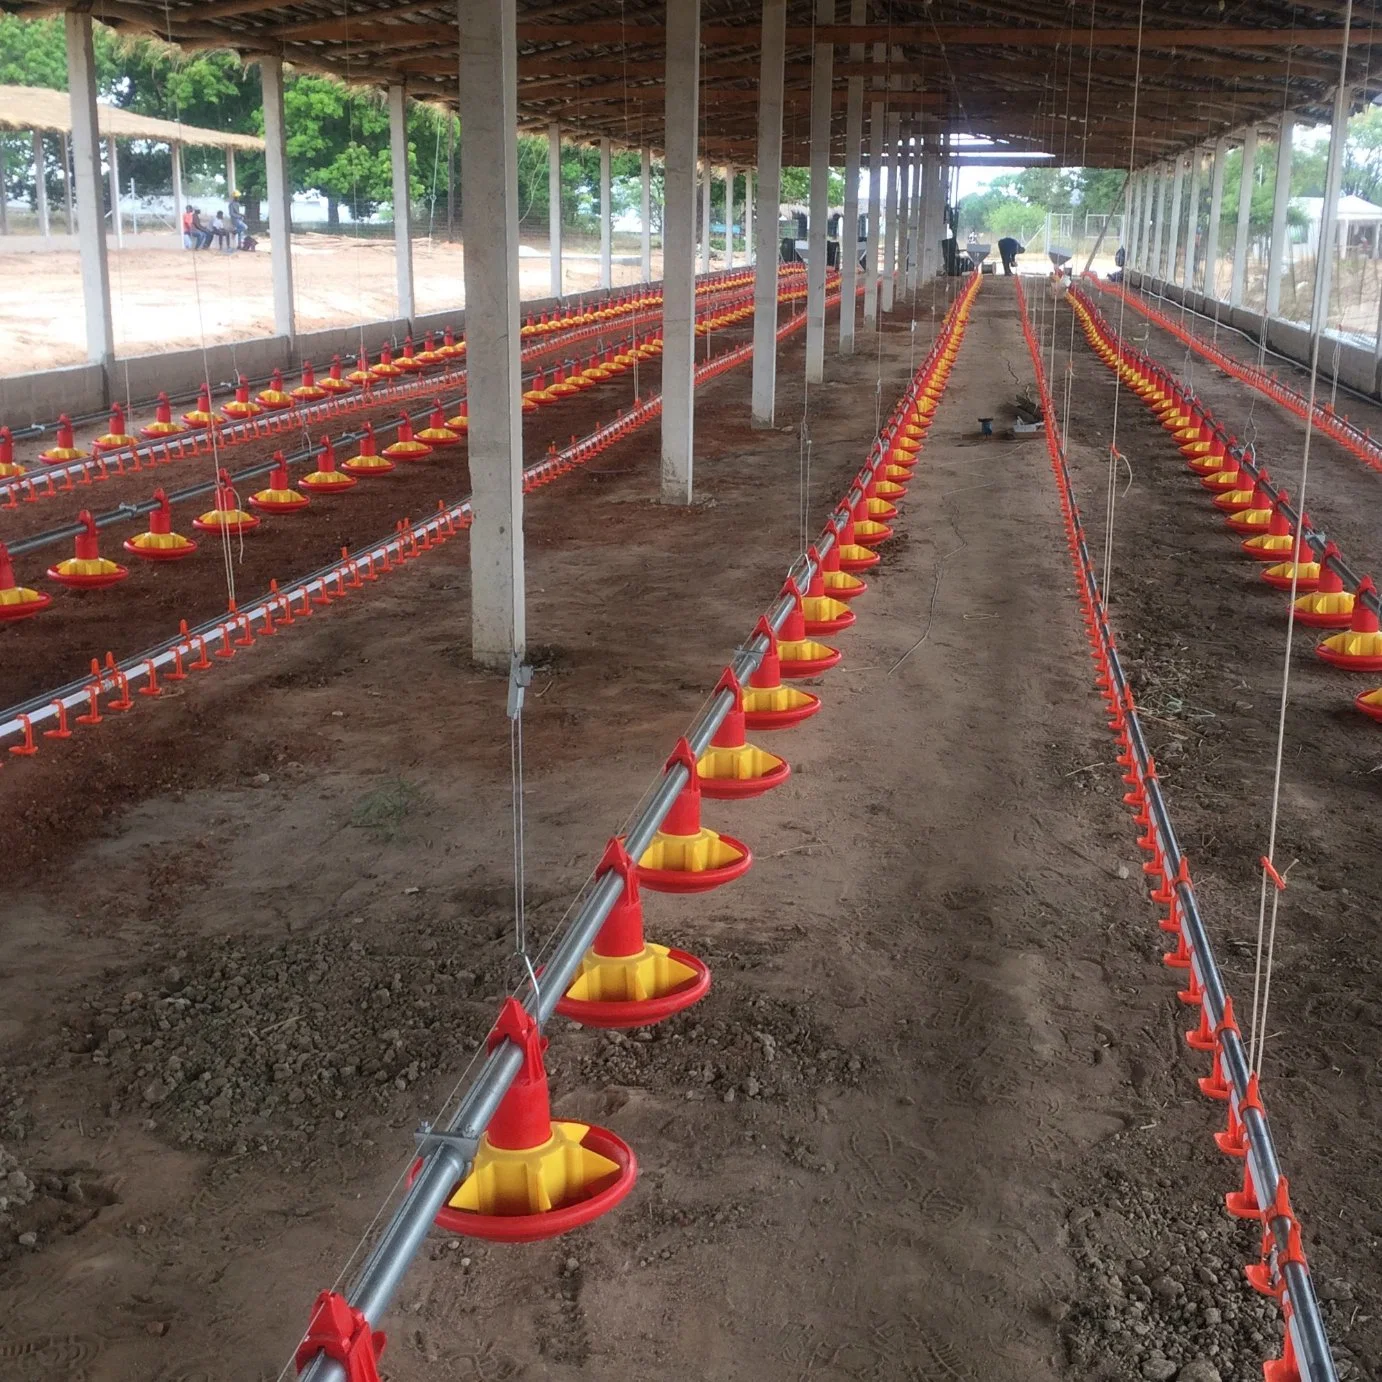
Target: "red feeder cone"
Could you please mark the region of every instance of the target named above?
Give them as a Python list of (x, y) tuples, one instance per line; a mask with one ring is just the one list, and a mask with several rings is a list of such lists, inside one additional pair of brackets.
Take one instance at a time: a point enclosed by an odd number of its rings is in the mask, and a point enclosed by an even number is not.
[(249, 500), (250, 507), (260, 512), (285, 513), (299, 512), (310, 505), (310, 498), (292, 487), (289, 477), (287, 463), (281, 450), (274, 454), (276, 464), (271, 474), (268, 488), (252, 494)]
[[(1356, 708), (1362, 713), (1375, 721), (1382, 723), (1382, 687), (1361, 693), (1356, 697), (1354, 703)], [(0, 602), (4, 600), (4, 592), (0, 588)], [(0, 604), (0, 617), (3, 617), (3, 603)]]
[(430, 366), (439, 362), (444, 358), (440, 352), (435, 347), (432, 333), (427, 333), (424, 338), (423, 349), (414, 357), (420, 366)]
[(540, 406), (550, 401), (543, 371), (539, 369), (533, 381), (532, 388), (522, 393), (521, 397), (523, 413), (529, 413), (537, 411)]
[(815, 550), (811, 549), (812, 560), (820, 566), (825, 592), (834, 599), (848, 602), (864, 594), (869, 589), (865, 580), (840, 570), (840, 543), (837, 536), (822, 559)]
[(1331, 543), (1320, 562), (1315, 591), (1296, 598), (1294, 618), (1298, 622), (1313, 627), (1347, 629), (1351, 623), (1354, 601), (1354, 594), (1344, 590), (1341, 576), (1326, 560), (1334, 551)]
[(0, 622), (13, 622), (36, 615), (52, 603), (51, 595), (18, 585), (8, 551), (4, 544), (0, 542)]
[(14, 452), (12, 434), (9, 426), (0, 426), (0, 479), (12, 478), (22, 476), (25, 472), (26, 468), (14, 461)]
[(1266, 530), (1244, 540), (1241, 546), (1243, 551), (1255, 560), (1276, 563), (1284, 556), (1290, 556), (1295, 546), (1293, 530), (1282, 506), (1288, 501), (1287, 493), (1282, 491), (1268, 521)]
[(809, 635), (830, 635), (851, 627), (857, 620), (857, 616), (845, 602), (830, 595), (827, 590), (821, 559), (813, 546), (808, 554), (812, 562), (812, 574), (806, 595), (802, 599), (805, 632)]
[(1235, 458), (1225, 456), (1222, 467), (1202, 472), (1200, 481), (1202, 488), (1219, 495), (1229, 492), (1240, 490), (1246, 482), (1246, 475)]
[(225, 416), (233, 420), (244, 420), (258, 415), (264, 410), (259, 404), (249, 399), (249, 386), (247, 378), (242, 373), (238, 378), (235, 399), (221, 406)]
[(39, 459), (45, 463), (58, 464), (82, 458), (87, 454), (75, 447), (72, 423), (67, 414), (61, 414), (58, 421), (55, 444), (40, 453)]
[(718, 834), (700, 824), (700, 791), (697, 763), (689, 744), (683, 737), (666, 766), (682, 765), (689, 777), (652, 842), (637, 861), (639, 882), (654, 891), (683, 894), (708, 892), (743, 875), (753, 862), (750, 848), (734, 838)]
[(149, 529), (123, 542), (124, 550), (135, 556), (154, 561), (173, 561), (189, 556), (197, 550), (197, 543), (173, 531), (171, 525), (171, 510), (165, 490), (159, 488), (153, 496), (160, 506), (149, 515)]
[(1371, 577), (1363, 577), (1355, 596), (1348, 630), (1327, 638), (1315, 648), (1318, 657), (1332, 665), (1347, 670), (1370, 672), (1382, 670), (1382, 634), (1379, 630), (1378, 614), (1365, 597), (1376, 596), (1376, 589)]
[(100, 556), (98, 534), (94, 519), (89, 511), (84, 510), (77, 516), (85, 531), (75, 538), (75, 556), (48, 568), (47, 577), (70, 588), (81, 590), (99, 589), (111, 586), (127, 578), (129, 574), (128, 568)]
[(193, 520), (193, 526), (199, 530), (237, 535), (250, 531), (258, 527), (261, 522), (259, 518), (239, 508), (236, 494), (228, 470), (220, 469), (215, 494), (215, 506)]
[(136, 445), (137, 439), (127, 431), (125, 411), (121, 404), (115, 403), (111, 408), (107, 433), (98, 436), (95, 440), (97, 445), (105, 449), (111, 449)]
[(299, 484), (302, 488), (314, 493), (330, 493), (352, 488), (359, 483), (354, 476), (337, 471), (334, 451), (329, 437), (323, 436), (322, 449), (317, 459), (317, 469), (302, 477)]
[(437, 1226), (467, 1236), (506, 1242), (531, 1242), (554, 1237), (590, 1222), (614, 1207), (629, 1193), (637, 1177), (637, 1163), (631, 1148), (609, 1130), (573, 1121), (553, 1120), (543, 1054), (547, 1044), (529, 1013), (513, 997), (507, 998), (487, 1042), (490, 1052), (510, 1040), (523, 1052), (523, 1064), (479, 1143), (470, 1174), (457, 1187), (436, 1218)]
[(311, 361), (303, 360), (301, 372), (301, 383), (291, 391), (292, 398), (302, 402), (311, 402), (318, 401), (328, 396), (328, 390), (317, 383)]
[(781, 758), (746, 742), (744, 700), (742, 688), (731, 669), (726, 668), (716, 688), (716, 694), (725, 689), (733, 694), (734, 704), (696, 766), (702, 795), (714, 799), (743, 799), (757, 796), (785, 782), (790, 776), (790, 766)]
[(1227, 514), (1226, 525), (1232, 531), (1248, 535), (1260, 534), (1266, 530), (1275, 512), (1278, 498), (1286, 499), (1285, 491), (1278, 496), (1263, 482), (1255, 488), (1250, 506)]
[(462, 399), (459, 405), (458, 412), (453, 417), (446, 419), (445, 426), (451, 431), (460, 435), (464, 435), (468, 433), (469, 420), (468, 415), (468, 399)]
[(749, 685), (742, 691), (746, 728), (758, 730), (775, 730), (788, 728), (817, 713), (821, 708), (820, 697), (782, 684), (777, 638), (766, 618), (760, 618), (754, 634), (767, 638), (768, 647), (758, 668), (750, 677)]
[(837, 665), (843, 658), (839, 650), (807, 638), (802, 597), (794, 582), (789, 580), (783, 588), (783, 594), (790, 594), (793, 600), (793, 607), (784, 622), (779, 634), (778, 651), (782, 675), (790, 679), (798, 679), (818, 675)]
[(578, 974), (557, 1005), (556, 1012), (589, 1027), (624, 1029), (651, 1025), (693, 1005), (707, 993), (711, 982), (709, 968), (694, 955), (645, 941), (636, 868), (619, 839), (610, 840), (597, 873), (616, 872), (623, 881), (623, 891), (582, 962)]
[(1261, 571), (1263, 581), (1276, 588), (1289, 591), (1292, 587), (1294, 574), (1298, 597), (1318, 590), (1321, 572), (1320, 563), (1316, 560), (1308, 544), (1302, 543), (1297, 551), (1292, 552), (1291, 559), (1272, 564)]
[(256, 401), (266, 409), (272, 411), (282, 411), (292, 406), (294, 400), (292, 396), (283, 389), (282, 371), (276, 368), (272, 373), (269, 386), (257, 394)]
[(170, 400), (166, 392), (159, 392), (155, 421), (141, 428), (140, 435), (147, 439), (156, 439), (182, 433), (187, 428), (172, 421)]
[(413, 462), (422, 460), (432, 454), (432, 447), (414, 437), (410, 419), (402, 413), (396, 440), (384, 449), (383, 455), (391, 460)]
[[(842, 508), (834, 521), (837, 534), (838, 557), (840, 569), (848, 573), (855, 573), (869, 569), (881, 563), (881, 555), (872, 551), (857, 540), (854, 519), (847, 508)], [(839, 522), (842, 514), (843, 522)]]
[(396, 362), (397, 368), (403, 371), (414, 372), (423, 368), (423, 363), (418, 360), (414, 352), (414, 345), (410, 335), (405, 338), (401, 357)]
[(462, 439), (461, 434), (447, 426), (444, 408), (438, 398), (430, 415), (428, 427), (417, 432), (415, 438), (433, 448), (444, 448), (459, 445)]
[(328, 375), (320, 381), (320, 387), (331, 393), (341, 394), (352, 391), (355, 386), (350, 379), (343, 377), (343, 367), (340, 355), (334, 355)]
[[(1266, 471), (1262, 469), (1254, 486), (1250, 488), (1239, 487), (1219, 493), (1213, 501), (1216, 507), (1228, 517), (1255, 508), (1269, 511), (1271, 507), (1271, 495), (1270, 484)], [(1247, 472), (1243, 472), (1239, 479), (1245, 478)]]
[(368, 375), (374, 378), (399, 378), (402, 372), (393, 361), (390, 344), (386, 341), (381, 348), (379, 361), (374, 365), (368, 367)]
[(366, 422), (364, 428), (364, 435), (361, 439), (359, 452), (344, 462), (341, 468), (353, 475), (364, 475), (373, 476), (387, 474), (395, 469), (394, 462), (378, 454), (372, 423)]
[(197, 404), (195, 409), (182, 414), (182, 420), (191, 427), (197, 428), (208, 427), (215, 421), (215, 416), (211, 410), (210, 388), (204, 382), (199, 389)]

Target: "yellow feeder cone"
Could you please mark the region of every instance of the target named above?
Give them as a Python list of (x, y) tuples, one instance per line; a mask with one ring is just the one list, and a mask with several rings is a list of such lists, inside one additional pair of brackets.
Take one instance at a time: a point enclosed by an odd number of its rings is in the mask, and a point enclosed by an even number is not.
[(757, 796), (787, 781), (792, 771), (784, 759), (746, 742), (744, 699), (743, 691), (732, 670), (727, 667), (716, 688), (716, 695), (726, 691), (733, 695), (733, 705), (697, 765), (698, 780), (702, 794), (713, 799), (734, 800)]

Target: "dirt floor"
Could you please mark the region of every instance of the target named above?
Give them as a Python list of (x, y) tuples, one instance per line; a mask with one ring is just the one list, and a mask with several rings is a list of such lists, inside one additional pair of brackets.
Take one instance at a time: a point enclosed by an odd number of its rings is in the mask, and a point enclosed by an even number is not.
[[(751, 842), (758, 863), (741, 882), (700, 900), (647, 897), (649, 933), (702, 954), (716, 975), (706, 1002), (662, 1027), (626, 1038), (553, 1023), (550, 1065), (558, 1112), (605, 1121), (636, 1147), (643, 1174), (626, 1206), (570, 1238), (515, 1250), (433, 1235), (390, 1312), (386, 1367), (391, 1379), (867, 1378), (1028, 1382), (1044, 1378), (1256, 1379), (1279, 1326), (1237, 1274), (1254, 1236), (1217, 1207), (1232, 1175), (1208, 1140), (1218, 1112), (1192, 1093), (1180, 1011), (1164, 972), (1082, 634), (1042, 443), (977, 439), (977, 416), (1009, 420), (1012, 393), (1032, 378), (1009, 283), (988, 280), (888, 551), (811, 722), (763, 740), (792, 761), (793, 779), (767, 799), (707, 808), (708, 820)], [(337, 1281), (411, 1158), (411, 1130), (453, 1090), (520, 966), (513, 953), (505, 687), (469, 665), (467, 546), (452, 542), (365, 595), (148, 705), (0, 773), (11, 872), (0, 949), (0, 1131), (10, 1219), (0, 1237), (0, 1361), (19, 1382), (276, 1378), (289, 1359), (317, 1288)], [(801, 336), (782, 348), (777, 433), (749, 429), (747, 369), (720, 376), (699, 397), (696, 506), (659, 508), (655, 428), (528, 499), (529, 631), (538, 672), (526, 715), (529, 910), (535, 932), (548, 934), (797, 553), (801, 419), (810, 420), (812, 532), (868, 449), (875, 391), (887, 413), (934, 329), (929, 289), (913, 325), (909, 303), (803, 399)], [(1350, 895), (1305, 893), (1314, 935), (1292, 949), (1278, 1013), (1291, 1032), (1267, 1092), (1336, 1331), (1362, 1360), (1377, 1356), (1369, 1254), (1375, 1210), (1361, 1148), (1375, 1024), (1362, 964), (1318, 987), (1305, 1031), (1298, 954), (1376, 914), (1376, 891), (1351, 877)], [(1233, 760), (1198, 784), (1170, 779), (1219, 927), (1257, 846), (1216, 859), (1195, 793), (1223, 839), (1243, 808)], [(1362, 830), (1361, 786), (1334, 780), (1301, 828)], [(1119, 537), (1136, 570), (1156, 542), (1176, 556), (1165, 515), (1133, 503), (1153, 537)], [(1207, 756), (1190, 740), (1175, 770), (1236, 747), (1258, 721), (1237, 713)], [(1195, 705), (1226, 695), (1225, 620)], [(1118, 609), (1127, 651), (1137, 648), (1132, 601)], [(1340, 988), (1356, 1031), (1337, 1049)], [(1085, 438), (1078, 439), (1083, 482), (1096, 483)]]
[[(117, 357), (274, 335), (270, 249), (266, 242), (260, 252), (245, 254), (129, 248), (110, 251), (111, 296)], [(24, 293), (0, 295), (0, 376), (84, 362), (87, 354), (77, 251), (0, 255), (0, 271), (23, 274)], [(315, 234), (295, 235), (292, 250), (297, 326), (303, 332), (394, 318), (397, 308), (393, 241)], [(419, 316), (464, 307), (463, 247), (456, 241), (417, 239), (413, 247), (416, 309)], [(564, 243), (564, 281), (567, 294), (596, 289), (599, 281), (598, 243), (568, 238)], [(524, 236), (519, 288), (525, 300), (550, 297), (551, 284), (547, 237)], [(641, 282), (638, 236), (615, 236), (614, 285)], [(653, 278), (661, 276), (661, 249), (653, 254)]]

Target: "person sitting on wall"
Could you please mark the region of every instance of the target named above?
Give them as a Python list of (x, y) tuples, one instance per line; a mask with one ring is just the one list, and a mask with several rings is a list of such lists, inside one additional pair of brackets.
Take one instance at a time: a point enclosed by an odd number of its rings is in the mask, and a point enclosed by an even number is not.
[(232, 189), (230, 193), (229, 202), (227, 210), (231, 225), (231, 230), (236, 242), (236, 247), (241, 247), (240, 243), (248, 230), (243, 208), (238, 191)]
[(219, 251), (230, 252), (230, 227), (223, 212), (218, 210), (215, 214), (211, 228), (212, 233), (215, 239)]
[(182, 217), (182, 227), (184, 248), (191, 249), (195, 248), (195, 242), (193, 228), (193, 208), (189, 205), (185, 205)]
[(997, 245), (1000, 255), (1004, 274), (1010, 276), (1014, 273), (1017, 256), (1025, 251), (1025, 246), (1013, 237), (1005, 236), (998, 240)]

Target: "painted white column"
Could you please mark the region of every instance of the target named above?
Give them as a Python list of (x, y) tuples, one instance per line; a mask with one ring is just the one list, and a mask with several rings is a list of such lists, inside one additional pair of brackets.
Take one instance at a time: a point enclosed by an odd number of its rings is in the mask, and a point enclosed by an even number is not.
[(1203, 150), (1196, 148), (1190, 153), (1190, 178), (1189, 183), (1187, 232), (1185, 261), (1181, 279), (1182, 287), (1188, 290), (1193, 287), (1195, 263), (1197, 258), (1199, 235), (1199, 207), (1203, 162)]
[(238, 190), (236, 178), (236, 150), (232, 147), (227, 147), (224, 152), (225, 156), (227, 200), (231, 199)]
[(884, 252), (881, 273), (881, 311), (888, 312), (893, 310), (898, 231), (899, 170), (900, 149), (899, 140), (900, 118), (895, 112), (887, 115), (886, 131), (887, 185), (886, 194)]
[(599, 141), (600, 223), (600, 288), (608, 291), (612, 285), (612, 222), (610, 148), (610, 140), (603, 136)]
[[(825, 316), (831, 115), (833, 72), (833, 43), (818, 43), (814, 49), (810, 114), (810, 175), (807, 274), (807, 308), (805, 374), (808, 383), (821, 382), (824, 376)], [(815, 16), (817, 24), (828, 25), (835, 23), (835, 0), (816, 0)]]
[(1249, 246), (1251, 199), (1255, 180), (1255, 166), (1258, 134), (1256, 123), (1245, 129), (1242, 151), (1242, 158), (1229, 301), (1231, 307), (1241, 307), (1245, 286)]
[(46, 161), (42, 131), (35, 129), (32, 133), (35, 173), (36, 201), (36, 211), (40, 236), (47, 238), (50, 233), (50, 224), (46, 177)]
[(735, 264), (734, 237), (735, 213), (734, 185), (735, 181), (735, 169), (730, 165), (726, 165), (724, 172), (726, 187), (725, 200), (726, 248), (726, 269), (732, 269)]
[(271, 264), (276, 334), (292, 338), (296, 335), (291, 248), (291, 184), (287, 159), (283, 93), (283, 74), (281, 58), (266, 57), (259, 60), (262, 80), (268, 217), (270, 228)]
[(786, 7), (786, 0), (763, 0), (762, 11), (758, 120), (758, 218), (760, 239), (765, 241), (755, 263), (752, 375), (752, 425), (760, 429), (774, 426), (778, 273), (777, 227), (780, 209)]
[[(870, 120), (869, 189), (867, 219), (867, 245), (865, 263), (864, 325), (867, 330), (876, 330), (879, 304), (879, 261), (885, 155), (885, 102), (881, 98), (884, 78), (878, 77), (873, 80), (874, 98), (870, 104)], [(884, 44), (874, 44), (873, 59), (876, 66), (883, 62), (885, 49)]]
[[(169, 144), (174, 210), (174, 226), (180, 238), (182, 234), (182, 218), (185, 207), (185, 194), (183, 180), (182, 147), (175, 141)], [(231, 198), (228, 189), (227, 201)]]
[(1220, 137), (1216, 142), (1214, 149), (1209, 211), (1203, 284), (1203, 292), (1216, 301), (1220, 300), (1217, 283), (1221, 253), (1223, 201), (1226, 167), (1229, 145), (1226, 137)]
[(940, 270), (940, 244), (944, 213), (945, 187), (945, 170), (941, 159), (940, 135), (927, 136), (923, 146), (923, 177), (925, 196), (921, 229), (920, 270), (922, 282), (931, 282)]
[(1344, 151), (1348, 133), (1348, 120), (1352, 94), (1347, 85), (1341, 84), (1335, 89), (1320, 228), (1317, 243), (1314, 290), (1310, 322), (1311, 337), (1318, 337), (1328, 324), (1334, 260), (1337, 240), (1335, 231), (1340, 197)]
[(914, 297), (921, 273), (922, 237), (925, 217), (932, 190), (925, 180), (924, 149), (921, 121), (916, 119), (913, 126), (914, 130), (911, 155), (913, 185), (914, 189), (908, 227), (907, 292), (909, 298)]
[(390, 127), (394, 238), (396, 267), (396, 302), (397, 318), (411, 322), (415, 314), (415, 297), (412, 250), (411, 194), (408, 157), (406, 92), (402, 84), (389, 85), (387, 99)]
[[(853, 355), (855, 346), (855, 331), (858, 314), (857, 293), (859, 278), (858, 233), (864, 78), (851, 75), (847, 84), (845, 187), (840, 239), (841, 253), (841, 293), (838, 350), (841, 356)], [(863, 24), (867, 14), (866, 0), (851, 0), (850, 23)], [(863, 61), (864, 45), (855, 43), (849, 50), (850, 62), (857, 64)]]
[(1177, 277), (1177, 262), (1180, 243), (1180, 233), (1185, 173), (1184, 159), (1178, 155), (1175, 161), (1171, 209), (1168, 224), (1168, 239), (1167, 254), (1162, 276), (1165, 283), (1170, 284), (1175, 282)]
[(1168, 201), (1171, 179), (1171, 169), (1164, 165), (1160, 173), (1156, 207), (1156, 224), (1153, 248), (1153, 254), (1149, 270), (1150, 275), (1155, 281), (1162, 278), (1167, 227)]
[(894, 300), (905, 299), (906, 278), (912, 190), (912, 145), (909, 122), (905, 118), (900, 120), (900, 140), (898, 148), (899, 176), (898, 220), (896, 254), (894, 269)]
[(117, 142), (113, 136), (106, 140), (112, 225), (117, 248), (123, 248), (123, 225), (120, 209), (120, 198), (121, 194)]
[(562, 242), (561, 155), (560, 127), (556, 122), (548, 126), (548, 164), (550, 295), (558, 299), (564, 296), (564, 275)]
[(745, 168), (744, 228), (744, 261), (746, 266), (755, 263), (754, 247), (754, 169)]
[(1280, 121), (1278, 138), (1271, 238), (1268, 253), (1266, 296), (1266, 314), (1273, 317), (1279, 314), (1281, 285), (1288, 249), (1288, 227), (1287, 216), (1289, 205), (1292, 150), (1293, 117), (1285, 112)]
[(641, 279), (644, 284), (650, 283), (652, 279), (651, 258), (651, 150), (645, 146), (640, 152), (640, 223)]
[(73, 180), (72, 161), (69, 137), (67, 133), (60, 135), (63, 165), (63, 179), (67, 234), (73, 234), (75, 230), (75, 219), (73, 205)]
[(66, 50), (72, 126), (73, 181), (79, 213), (78, 242), (84, 305), (88, 360), (108, 367), (113, 361), (115, 352), (108, 263), (103, 211), (104, 196), (97, 117), (95, 66), (90, 13), (64, 11)]
[(1146, 273), (1150, 255), (1150, 250), (1153, 234), (1153, 218), (1155, 207), (1155, 197), (1159, 182), (1159, 178), (1155, 170), (1148, 168), (1144, 174), (1143, 205), (1140, 220), (1140, 235), (1136, 266), (1140, 272)]
[(459, 11), (461, 163), (469, 418), (468, 455), (475, 517), (469, 535), (472, 595), (472, 652), (477, 663), (506, 670), (513, 656), (523, 656), (526, 643), (518, 236), (516, 0), (468, 0)]
[(699, 75), (700, 0), (666, 0), (665, 167), (662, 388), (661, 497), (664, 503), (690, 505), (693, 495), (696, 195)]
[(709, 274), (711, 267), (711, 219), (713, 187), (713, 176), (711, 166), (708, 160), (702, 160), (702, 167), (700, 237), (700, 273)]

